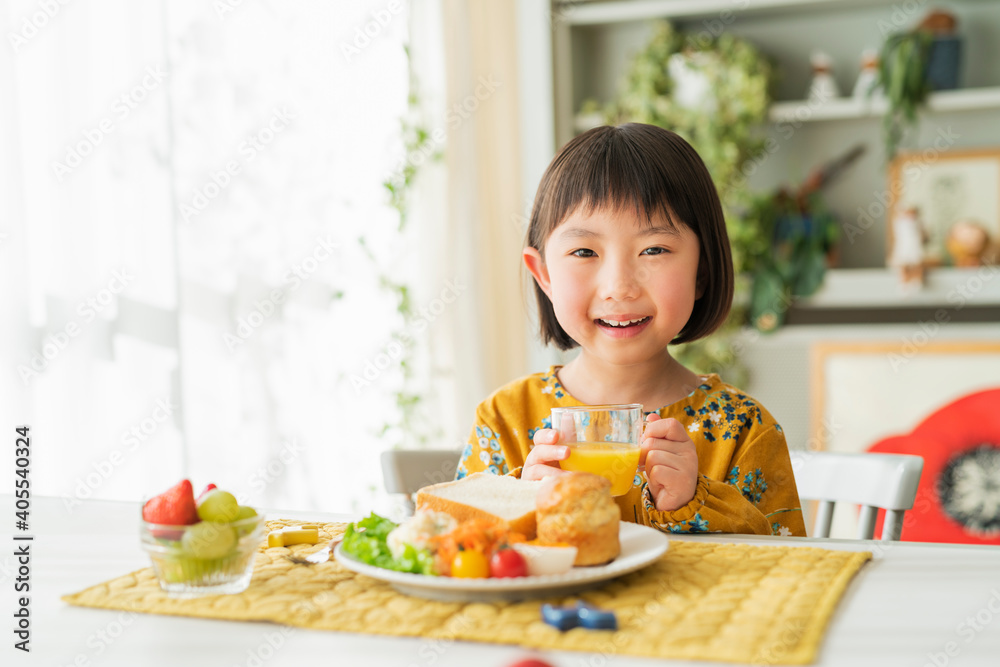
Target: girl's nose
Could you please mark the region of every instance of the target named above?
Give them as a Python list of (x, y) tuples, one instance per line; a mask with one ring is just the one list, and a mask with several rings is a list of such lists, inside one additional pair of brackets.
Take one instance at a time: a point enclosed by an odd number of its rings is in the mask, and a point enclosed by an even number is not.
[(601, 297), (606, 299), (619, 300), (627, 300), (636, 298), (639, 294), (641, 282), (641, 276), (636, 268), (626, 263), (607, 265), (601, 284)]

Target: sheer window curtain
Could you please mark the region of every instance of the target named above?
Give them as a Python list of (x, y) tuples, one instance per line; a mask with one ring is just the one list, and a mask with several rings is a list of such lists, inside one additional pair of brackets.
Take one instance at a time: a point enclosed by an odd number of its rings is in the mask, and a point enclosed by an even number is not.
[[(3, 423), (32, 425), (34, 491), (64, 497), (68, 512), (83, 498), (138, 499), (188, 476), (198, 487), (212, 481), (261, 506), (360, 512), (389, 507), (381, 491), (379, 452), (390, 446), (459, 446), (471, 421), (470, 396), (483, 394), (476, 303), (482, 282), (472, 280), (474, 228), (442, 213), (451, 185), (445, 164), (403, 154), (398, 119), (406, 117), (445, 131), (436, 148), (444, 150), (454, 137), (448, 122), (440, 2), (416, 2), (395, 13), (383, 2), (202, 3), (191, 2), (67, 4), (38, 26), (36, 2), (0, 3), (3, 33), (24, 36), (0, 56), (0, 138), (3, 191), (0, 251), (4, 268)], [(403, 233), (381, 183), (407, 160), (421, 161)], [(421, 396), (416, 431), (400, 431), (399, 391)], [(393, 294), (379, 286), (382, 279), (408, 284), (417, 315), (404, 321)], [(411, 50), (422, 96), (415, 116), (407, 107), (406, 42)], [(406, 382), (396, 356), (399, 342), (408, 346), (412, 373)]]
[[(501, 0), (486, 3), (473, 0), (443, 0), (449, 127), (448, 176), (448, 233), (465, 244), (453, 260), (468, 273), (475, 296), (463, 316), (468, 337), (479, 344), (458, 349), (460, 368), (477, 369), (468, 376), (465, 394), (460, 397), (458, 412), (464, 417), (462, 439), (467, 439), (476, 404), (502, 385), (535, 369), (529, 365), (529, 307), (521, 290), (527, 273), (522, 273), (520, 256), (526, 227), (525, 196), (521, 187), (520, 118), (519, 107), (517, 1)], [(540, 6), (536, 16), (540, 23), (547, 16)]]

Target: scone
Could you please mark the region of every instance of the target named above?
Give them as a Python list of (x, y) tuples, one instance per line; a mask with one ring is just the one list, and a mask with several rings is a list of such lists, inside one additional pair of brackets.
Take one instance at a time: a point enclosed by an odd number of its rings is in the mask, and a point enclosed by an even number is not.
[(536, 498), (537, 538), (541, 543), (564, 543), (578, 548), (575, 566), (600, 565), (611, 561), (620, 554), (619, 532), (620, 512), (610, 493), (611, 483), (603, 477), (588, 473), (574, 472), (546, 478), (539, 489)]

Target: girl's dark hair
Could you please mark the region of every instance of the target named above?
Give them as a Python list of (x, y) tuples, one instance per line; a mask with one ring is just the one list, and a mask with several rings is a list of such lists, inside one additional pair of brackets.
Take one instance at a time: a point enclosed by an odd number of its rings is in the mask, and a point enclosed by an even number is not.
[[(688, 321), (672, 343), (685, 343), (707, 336), (721, 326), (729, 312), (733, 298), (734, 272), (726, 226), (718, 193), (706, 167), (696, 151), (680, 135), (652, 125), (630, 123), (619, 126), (605, 126), (594, 128), (574, 138), (561, 149), (543, 174), (534, 202), (526, 243), (544, 255), (544, 244), (554, 230), (582, 205), (588, 214), (597, 209), (634, 210), (651, 222), (653, 214), (660, 210), (669, 225), (684, 224), (697, 235), (700, 245), (698, 284), (703, 290)], [(538, 305), (542, 341), (566, 350), (578, 346), (557, 321), (551, 301), (536, 282), (534, 286)]]

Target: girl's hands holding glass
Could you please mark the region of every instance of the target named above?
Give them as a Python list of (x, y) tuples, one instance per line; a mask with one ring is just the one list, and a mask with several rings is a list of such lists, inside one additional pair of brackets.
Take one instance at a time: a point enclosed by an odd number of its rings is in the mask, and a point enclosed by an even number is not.
[(698, 476), (698, 457), (696, 447), (687, 435), (683, 425), (674, 418), (662, 419), (654, 413), (648, 415), (643, 434), (640, 463), (644, 464), (649, 490), (657, 510), (662, 511), (674, 511), (690, 503), (695, 494)]
[(533, 436), (534, 446), (525, 459), (521, 474), (521, 479), (528, 480), (537, 480), (548, 476), (562, 474), (566, 472), (560, 468), (560, 461), (568, 458), (569, 454), (568, 446), (559, 444), (559, 432), (554, 429), (539, 429)]

